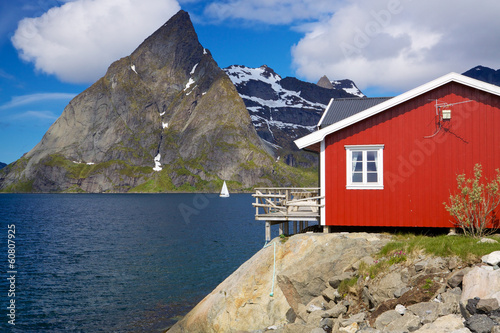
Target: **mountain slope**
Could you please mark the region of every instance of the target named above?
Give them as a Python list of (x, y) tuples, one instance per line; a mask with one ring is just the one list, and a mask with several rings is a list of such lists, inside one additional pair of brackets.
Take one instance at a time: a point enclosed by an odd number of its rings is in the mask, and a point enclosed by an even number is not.
[(266, 148), (257, 135), (244, 104), (228, 77), (218, 66), (209, 52), (200, 44), (188, 14), (182, 10), (149, 37), (130, 55), (111, 64), (105, 76), (72, 100), (57, 121), (51, 126), (38, 145), (22, 158), (0, 172), (0, 191), (33, 191), (38, 192), (69, 191), (102, 192), (219, 190), (223, 180), (227, 180), (230, 191), (258, 185), (291, 185), (289, 171), (273, 164), (274, 158), (265, 152)]
[(463, 75), (471, 77), (482, 81), (500, 86), (500, 68), (499, 70), (495, 70), (487, 67), (481, 66), (477, 66), (463, 73)]
[[(331, 82), (325, 76), (324, 79), (329, 83), (328, 87), (302, 81), (292, 77), (282, 78), (269, 67), (265, 65), (258, 68), (250, 68), (238, 65), (234, 65), (224, 69), (237, 89), (247, 108), (259, 136), (274, 147), (276, 156), (283, 156), (288, 164), (294, 165), (301, 164), (307, 167), (316, 159), (298, 150), (293, 141), (314, 131), (319, 120), (331, 98), (364, 97), (352, 81), (348, 80), (335, 81)], [(298, 164), (299, 156), (304, 157), (308, 160)]]

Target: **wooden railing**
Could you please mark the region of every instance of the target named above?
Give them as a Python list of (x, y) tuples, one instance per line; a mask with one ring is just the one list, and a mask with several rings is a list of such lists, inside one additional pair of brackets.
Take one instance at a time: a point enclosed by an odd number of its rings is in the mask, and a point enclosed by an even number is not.
[[(299, 222), (302, 227), (304, 221), (307, 226), (307, 221), (319, 221), (320, 217), (320, 209), (322, 206), (320, 192), (320, 188), (257, 188), (254, 196), (256, 201), (253, 205), (256, 209), (255, 219), (258, 220), (266, 221), (266, 241), (270, 240), (270, 225), (280, 223), (280, 234), (284, 232), (288, 234), (288, 222), (292, 221)], [(293, 227), (296, 229), (296, 222)]]
[(257, 188), (254, 195), (252, 196), (256, 198), (256, 202), (252, 205), (256, 208), (256, 220), (263, 220), (292, 221), (297, 220), (316, 220), (319, 216), (319, 209), (321, 205), (320, 199), (322, 198), (319, 194), (319, 188)]

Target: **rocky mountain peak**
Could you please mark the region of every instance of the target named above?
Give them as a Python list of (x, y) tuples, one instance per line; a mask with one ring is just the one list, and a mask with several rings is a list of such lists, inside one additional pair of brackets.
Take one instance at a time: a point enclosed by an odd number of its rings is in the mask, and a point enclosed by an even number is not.
[(321, 77), (317, 83), (318, 86), (328, 89), (334, 89), (334, 87), (333, 85), (326, 75), (325, 75)]
[[(195, 190), (218, 191), (223, 180), (227, 180), (230, 191), (253, 186), (258, 183), (264, 185), (291, 185), (289, 176), (273, 169), (274, 157), (266, 152), (267, 146), (259, 139), (243, 102), (228, 76), (220, 69), (208, 50), (201, 45), (187, 12), (180, 11), (140, 44), (130, 55), (112, 63), (104, 76), (70, 102), (56, 122), (51, 126), (38, 145), (17, 162), (3, 169), (0, 175), (0, 190), (8, 191), (53, 192), (68, 191), (72, 192), (185, 191)], [(272, 76), (268, 68), (260, 71)]]
[(162, 26), (143, 42), (138, 47), (131, 55), (130, 59), (137, 67), (156, 68), (167, 66), (182, 70), (187, 77), (194, 65), (200, 62), (203, 56), (206, 55), (211, 58), (210, 53), (199, 43), (197, 35), (187, 12), (182, 10), (173, 16)]
[(261, 75), (267, 79), (272, 78), (280, 80), (281, 78), (273, 69), (264, 64), (260, 67), (263, 71)]

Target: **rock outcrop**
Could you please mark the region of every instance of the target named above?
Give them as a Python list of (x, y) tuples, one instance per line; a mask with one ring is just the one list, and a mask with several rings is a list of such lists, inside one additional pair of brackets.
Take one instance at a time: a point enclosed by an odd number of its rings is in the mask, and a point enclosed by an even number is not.
[(312, 310), (323, 307), (329, 301), (323, 300), (324, 305), (314, 303), (323, 292), (330, 293), (328, 277), (338, 275), (335, 273), (348, 270), (362, 258), (373, 255), (387, 242), (387, 237), (367, 235), (301, 234), (290, 237), (285, 243), (276, 239), (246, 262), (207, 296), (188, 314), (179, 322), (168, 331), (170, 332), (215, 332), (254, 331), (273, 326), (281, 327), (288, 323), (309, 322), (308, 318), (316, 316), (319, 322), (322, 318), (318, 312)]
[[(167, 332), (262, 332), (269, 331), (293, 333), (306, 332), (364, 332), (369, 333), (400, 332), (452, 332), (456, 333), (479, 332), (500, 332), (500, 309), (498, 297), (500, 288), (497, 284), (500, 274), (498, 266), (488, 264), (496, 254), (483, 259), (484, 263), (469, 267), (456, 257), (444, 258), (421, 254), (411, 257), (401, 253), (380, 259), (395, 263), (375, 276), (370, 276), (366, 268), (377, 264), (374, 255), (391, 240), (389, 235), (360, 233), (344, 234), (302, 234), (283, 239), (276, 239), (252, 257), (221, 284)], [(405, 256), (405, 260), (395, 260), (399, 256)]]
[(87, 192), (172, 191), (219, 191), (223, 179), (227, 181), (230, 191), (244, 189), (254, 186), (280, 186), (297, 185), (297, 175), (283, 163), (277, 164), (267, 145), (258, 137), (245, 106), (229, 77), (220, 69), (208, 50), (200, 44), (188, 13), (180, 11), (142, 43), (132, 54), (113, 63), (102, 78), (72, 100), (57, 121), (51, 126), (38, 145), (19, 160), (3, 169), (0, 174), (0, 191), (42, 192), (81, 191)]

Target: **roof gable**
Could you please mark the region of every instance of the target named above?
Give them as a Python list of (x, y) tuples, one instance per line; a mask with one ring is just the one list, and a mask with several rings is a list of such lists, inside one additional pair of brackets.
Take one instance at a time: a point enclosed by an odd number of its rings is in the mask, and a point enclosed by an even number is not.
[(462, 75), (455, 73), (450, 73), (411, 90), (395, 97), (387, 100), (362, 111), (354, 114), (328, 126), (322, 128), (308, 135), (294, 141), (298, 148), (302, 149), (320, 142), (328, 135), (382, 112), (436, 88), (451, 82), (455, 82), (461, 84), (492, 94), (500, 96), (500, 87)]

